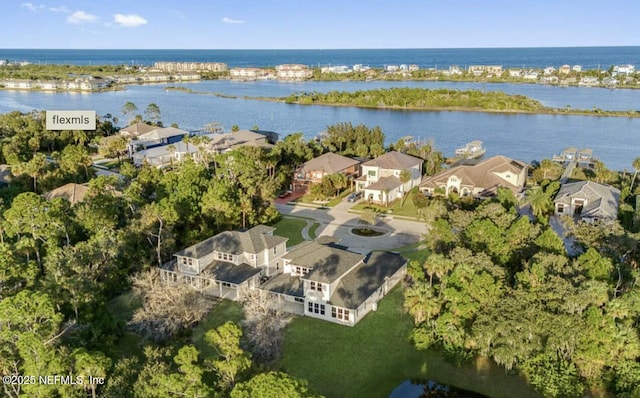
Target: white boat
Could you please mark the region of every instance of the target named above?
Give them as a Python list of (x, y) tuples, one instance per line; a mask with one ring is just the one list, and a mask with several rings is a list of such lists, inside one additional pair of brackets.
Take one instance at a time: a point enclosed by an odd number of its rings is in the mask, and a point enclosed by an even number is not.
[(485, 154), (486, 150), (483, 146), (483, 142), (478, 140), (467, 143), (464, 147), (456, 149), (455, 153), (456, 157), (471, 159), (479, 158)]

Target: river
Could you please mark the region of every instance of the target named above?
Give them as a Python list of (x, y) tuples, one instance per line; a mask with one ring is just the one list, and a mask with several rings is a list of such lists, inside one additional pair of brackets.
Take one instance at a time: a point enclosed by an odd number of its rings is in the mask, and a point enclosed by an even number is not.
[[(182, 128), (196, 130), (211, 122), (219, 122), (228, 129), (235, 124), (247, 129), (257, 124), (260, 128), (279, 132), (281, 136), (296, 132), (303, 132), (306, 138), (311, 139), (329, 125), (347, 121), (382, 127), (389, 143), (408, 135), (421, 140), (431, 139), (446, 155), (452, 155), (455, 149), (472, 140), (483, 140), (487, 149), (487, 156), (501, 154), (527, 162), (549, 157), (569, 146), (593, 148), (595, 156), (604, 161), (608, 167), (619, 170), (631, 169), (631, 162), (640, 155), (640, 119), (609, 117), (563, 115), (497, 114), (467, 112), (442, 112), (378, 110), (343, 107), (292, 105), (281, 103), (203, 95), (165, 89), (170, 84), (128, 85), (125, 90), (99, 93), (54, 93), (0, 90), (0, 114), (16, 110), (26, 112), (36, 109), (79, 109), (96, 110), (99, 115), (112, 114), (124, 120), (120, 110), (127, 101), (135, 103), (142, 112), (149, 103), (155, 103), (160, 107), (164, 124), (176, 123)], [(222, 80), (180, 84), (197, 91), (214, 92), (238, 96), (256, 96), (283, 97), (293, 92), (343, 90), (351, 91), (393, 86), (493, 90), (525, 95), (540, 101), (546, 106), (588, 109), (596, 107), (606, 110), (640, 109), (640, 90), (635, 90), (568, 87), (564, 88), (536, 85), (458, 83), (452, 82), (318, 82), (286, 83), (274, 81), (256, 82), (238, 82)]]

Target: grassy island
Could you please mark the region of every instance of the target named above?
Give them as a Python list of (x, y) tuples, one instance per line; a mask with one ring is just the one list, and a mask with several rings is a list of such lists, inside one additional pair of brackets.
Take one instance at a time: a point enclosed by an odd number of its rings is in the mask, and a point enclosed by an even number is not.
[(285, 103), (293, 104), (312, 105), (347, 106), (378, 109), (414, 110), (431, 111), (457, 111), (480, 112), (557, 114), (588, 115), (628, 117), (640, 117), (640, 111), (631, 110), (627, 111), (607, 111), (597, 108), (586, 110), (568, 108), (552, 108), (543, 106), (540, 102), (522, 95), (512, 95), (496, 91), (441, 89), (430, 89), (398, 87), (394, 88), (367, 90), (351, 92), (335, 91), (324, 93), (315, 92), (295, 93), (283, 99)]

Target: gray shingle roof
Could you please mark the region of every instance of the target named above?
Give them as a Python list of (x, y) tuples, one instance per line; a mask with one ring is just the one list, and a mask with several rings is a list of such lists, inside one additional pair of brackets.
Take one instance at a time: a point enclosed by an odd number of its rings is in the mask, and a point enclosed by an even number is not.
[(375, 166), (383, 169), (400, 170), (410, 169), (412, 167), (417, 166), (423, 163), (422, 159), (418, 158), (395, 151), (391, 151), (382, 155), (363, 164), (363, 166)]
[(261, 272), (260, 268), (256, 268), (244, 263), (237, 265), (231, 263), (220, 261), (214, 261), (206, 267), (202, 276), (211, 277), (216, 280), (235, 284), (240, 284), (245, 281)]
[(271, 279), (260, 287), (260, 289), (291, 296), (300, 297), (304, 297), (303, 288), (303, 284), (299, 276), (292, 276), (289, 274), (278, 274)]
[(589, 218), (598, 218), (617, 219), (620, 194), (620, 190), (609, 186), (600, 184), (590, 181), (577, 181), (563, 184), (558, 192), (554, 201), (556, 203), (570, 204), (572, 198), (585, 199), (587, 202), (582, 211), (581, 216)]
[(205, 240), (189, 247), (175, 254), (175, 256), (181, 256), (195, 258), (201, 258), (215, 251), (238, 255), (245, 252), (255, 254), (261, 253), (264, 249), (270, 249), (288, 240), (288, 238), (270, 234), (276, 229), (262, 225), (258, 225), (247, 231), (226, 231)]
[(291, 265), (304, 267), (312, 269), (309, 273), (303, 276), (302, 279), (310, 280), (325, 283), (331, 283), (338, 279), (364, 259), (363, 255), (328, 245), (324, 245), (314, 241), (308, 241), (297, 246), (283, 258), (291, 260)]
[(390, 277), (396, 273), (408, 261), (399, 255), (386, 252), (375, 252), (370, 254), (367, 260), (344, 276), (338, 284), (337, 288), (332, 295), (330, 301), (332, 305), (355, 310), (365, 301), (378, 289), (382, 286), (386, 278)]
[(84, 185), (72, 183), (69, 183), (64, 185), (46, 193), (42, 196), (47, 200), (52, 200), (56, 198), (63, 198), (67, 200), (72, 204), (75, 204), (79, 202), (83, 201), (89, 189), (87, 185)]

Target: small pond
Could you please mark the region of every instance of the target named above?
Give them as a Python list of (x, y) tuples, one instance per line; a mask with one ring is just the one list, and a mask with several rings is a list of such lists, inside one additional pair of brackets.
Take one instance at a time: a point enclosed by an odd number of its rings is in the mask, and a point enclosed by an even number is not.
[(449, 398), (453, 397), (458, 398), (487, 398), (484, 395), (450, 386), (437, 383), (438, 382), (427, 380), (406, 380), (393, 390), (389, 396), (389, 398)]

